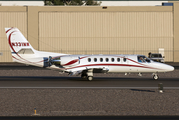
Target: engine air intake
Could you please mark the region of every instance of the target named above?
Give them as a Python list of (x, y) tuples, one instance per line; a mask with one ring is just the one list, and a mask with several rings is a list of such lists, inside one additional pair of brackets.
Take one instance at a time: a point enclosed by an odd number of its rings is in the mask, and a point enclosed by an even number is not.
[(51, 55), (50, 57), (49, 55), (49, 66), (53, 65), (60, 66), (61, 65), (61, 61), (60, 57), (52, 59)]

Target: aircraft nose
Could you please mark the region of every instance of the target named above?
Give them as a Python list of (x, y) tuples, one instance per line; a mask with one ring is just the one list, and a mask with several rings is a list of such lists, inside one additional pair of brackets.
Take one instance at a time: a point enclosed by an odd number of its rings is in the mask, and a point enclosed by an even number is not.
[(174, 67), (172, 66), (170, 66), (170, 71), (173, 71), (174, 69)]
[(167, 71), (173, 71), (174, 69), (174, 67), (169, 65), (166, 65), (165, 68)]

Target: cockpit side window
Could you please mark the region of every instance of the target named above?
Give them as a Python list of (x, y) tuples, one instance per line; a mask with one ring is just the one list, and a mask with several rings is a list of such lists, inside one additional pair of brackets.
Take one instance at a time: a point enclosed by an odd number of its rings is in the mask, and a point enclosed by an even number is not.
[(138, 62), (143, 63), (147, 63), (145, 62), (150, 63), (151, 62), (150, 59), (145, 56), (138, 56)]
[(138, 62), (143, 63), (145, 62), (142, 56), (138, 56)]

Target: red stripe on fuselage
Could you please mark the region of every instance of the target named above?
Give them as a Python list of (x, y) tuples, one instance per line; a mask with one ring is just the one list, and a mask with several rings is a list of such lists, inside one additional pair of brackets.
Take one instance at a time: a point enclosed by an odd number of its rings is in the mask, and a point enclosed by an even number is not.
[(82, 59), (89, 57), (90, 56), (86, 56), (84, 57), (79, 58)]
[(120, 66), (134, 67), (146, 68), (159, 70), (163, 70), (164, 69), (160, 69), (146, 66), (133, 65), (125, 64), (91, 64), (87, 65), (83, 65), (69, 68), (65, 68), (68, 69), (70, 69), (83, 67), (94, 66), (119, 66), (122, 67)]
[[(107, 66), (122, 66), (135, 67), (146, 68), (160, 70), (164, 70), (162, 69), (156, 68), (144, 65), (144, 64), (138, 62), (131, 59), (127, 58), (128, 60), (137, 64), (139, 65), (124, 64), (95, 64), (85, 65), (79, 66), (68, 68), (65, 69), (71, 69), (80, 67), (95, 66), (104, 66), (102, 65)], [(68, 63), (62, 66), (68, 65), (72, 65), (70, 63), (74, 64), (76, 62), (72, 62), (75, 60), (71, 61)], [(81, 58), (80, 59), (86, 58), (91, 56), (86, 56)], [(123, 58), (124, 57), (118, 56), (114, 56), (117, 57)]]
[(78, 59), (73, 60), (61, 66), (66, 66), (71, 65), (79, 61), (79, 59), (83, 59), (89, 56), (84, 56), (86, 57), (82, 57)]
[(8, 41), (10, 46), (14, 53), (15, 52), (17, 54), (13, 47), (12, 46), (11, 41), (11, 37), (12, 33), (16, 32), (14, 31), (11, 33), (10, 34), (8, 38)]
[(80, 60), (77, 59), (73, 60), (64, 65), (61, 66), (64, 66), (71, 65), (79, 61)]

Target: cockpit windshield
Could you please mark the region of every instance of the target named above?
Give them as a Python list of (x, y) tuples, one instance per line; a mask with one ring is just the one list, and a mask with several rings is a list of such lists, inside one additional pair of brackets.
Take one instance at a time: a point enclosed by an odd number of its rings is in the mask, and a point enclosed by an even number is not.
[(152, 61), (150, 59), (145, 56), (138, 56), (138, 62), (143, 63), (150, 63)]

